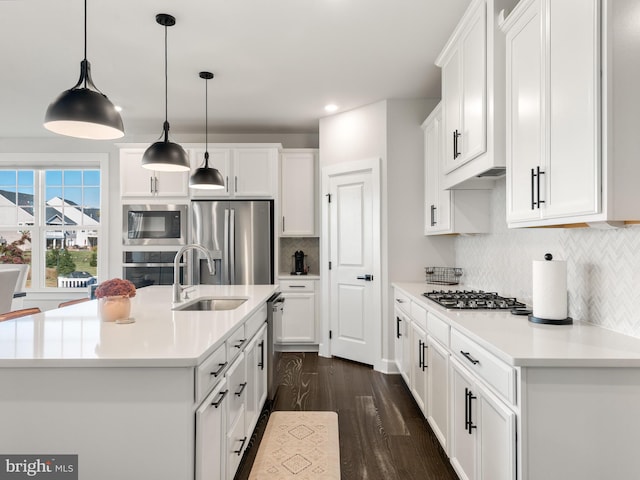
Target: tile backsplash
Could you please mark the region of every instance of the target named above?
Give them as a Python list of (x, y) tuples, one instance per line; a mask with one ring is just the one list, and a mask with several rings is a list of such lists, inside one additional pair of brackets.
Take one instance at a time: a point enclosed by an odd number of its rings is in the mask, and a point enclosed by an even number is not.
[(319, 275), (319, 238), (315, 237), (280, 237), (279, 265), (279, 269), (278, 273), (282, 275), (289, 275), (293, 269), (293, 262), (292, 258), (295, 251), (302, 250), (306, 256), (306, 264), (309, 268), (309, 274)]
[(532, 260), (542, 260), (545, 253), (551, 253), (555, 259), (567, 261), (568, 308), (571, 317), (640, 338), (640, 311), (638, 307), (640, 299), (640, 226), (604, 230), (589, 228), (556, 229), (548, 228), (507, 229), (505, 220), (506, 203), (504, 179), (498, 181), (492, 195), (492, 234), (461, 236), (455, 239), (456, 266), (463, 268), (463, 283), (466, 288), (496, 291), (503, 295), (513, 296), (531, 305), (532, 275)]

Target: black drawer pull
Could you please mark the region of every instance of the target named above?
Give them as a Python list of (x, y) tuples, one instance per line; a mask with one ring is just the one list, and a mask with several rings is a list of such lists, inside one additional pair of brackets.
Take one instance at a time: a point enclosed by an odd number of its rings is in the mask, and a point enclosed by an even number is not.
[(218, 408), (228, 393), (228, 389), (221, 392), (220, 391), (220, 396), (217, 401), (212, 402), (211, 406), (212, 405), (216, 408)]
[(237, 450), (233, 451), (233, 453), (235, 453), (239, 456), (240, 456), (242, 452), (246, 441), (247, 441), (247, 437), (245, 436), (241, 441), (240, 439), (241, 443), (240, 448)]
[(480, 361), (472, 357), (469, 352), (465, 352), (461, 350), (460, 353), (468, 360), (474, 365), (476, 365), (480, 363)]
[(214, 372), (210, 372), (210, 375), (212, 375), (215, 377), (217, 377), (224, 369), (228, 363), (229, 362), (225, 362), (223, 363), (219, 363), (219, 369)]
[(241, 339), (243, 340), (239, 340), (239, 342), (235, 345), (233, 346), (236, 348), (240, 349), (242, 346), (246, 341), (246, 339)]
[(234, 394), (237, 396), (240, 397), (242, 394), (247, 385), (247, 382), (245, 382), (240, 384), (240, 390)]

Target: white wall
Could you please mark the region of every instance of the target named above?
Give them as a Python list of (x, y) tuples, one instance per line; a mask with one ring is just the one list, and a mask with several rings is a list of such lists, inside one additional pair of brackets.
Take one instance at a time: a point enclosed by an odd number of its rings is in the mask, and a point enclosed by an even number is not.
[(428, 238), (423, 235), (424, 176), (423, 171), (423, 135), (420, 126), (438, 100), (409, 100), (388, 100), (320, 119), (320, 168), (334, 164), (373, 158), (381, 158), (381, 265), (383, 274), (381, 279), (382, 303), (382, 359), (376, 367), (383, 370), (392, 368), (393, 346), (393, 309), (391, 281), (424, 281), (424, 266), (435, 265), (452, 265), (454, 259), (452, 238)]
[(550, 228), (506, 229), (505, 182), (501, 179), (492, 193), (492, 234), (455, 238), (456, 265), (463, 268), (463, 281), (465, 287), (490, 291), (496, 291), (502, 295), (513, 296), (531, 305), (532, 273), (532, 260), (542, 260), (545, 253), (550, 252), (556, 260), (567, 260), (568, 307), (570, 316), (575, 319), (592, 323), (640, 338), (640, 226), (606, 230), (587, 228), (556, 229)]

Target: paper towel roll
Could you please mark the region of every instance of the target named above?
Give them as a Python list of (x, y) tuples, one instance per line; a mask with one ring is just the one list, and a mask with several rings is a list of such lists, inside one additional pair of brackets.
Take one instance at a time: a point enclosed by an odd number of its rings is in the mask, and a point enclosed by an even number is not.
[(545, 261), (533, 261), (533, 286), (532, 290), (533, 316), (542, 319), (559, 320), (566, 319), (568, 315), (567, 306), (566, 261)]

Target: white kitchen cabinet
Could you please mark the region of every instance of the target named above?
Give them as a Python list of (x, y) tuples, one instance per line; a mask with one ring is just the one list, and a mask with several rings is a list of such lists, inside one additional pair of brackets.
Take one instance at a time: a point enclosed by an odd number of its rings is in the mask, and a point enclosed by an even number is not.
[(266, 325), (265, 324), (250, 342), (245, 350), (247, 373), (247, 383), (245, 429), (248, 436), (252, 433), (259, 418), (262, 407), (266, 401), (267, 393), (267, 370), (266, 366), (267, 358), (267, 341), (266, 337), (267, 333)]
[(411, 360), (410, 375), (410, 390), (416, 402), (425, 416), (427, 411), (429, 365), (427, 351), (428, 351), (427, 334), (417, 323), (412, 322), (410, 329), (410, 341), (411, 351), (410, 356)]
[(225, 376), (229, 390), (229, 398), (227, 408), (227, 432), (226, 447), (227, 451), (226, 460), (227, 479), (232, 480), (234, 476), (247, 443), (248, 438), (245, 421), (247, 404), (247, 389), (248, 383), (247, 379), (246, 358), (245, 353), (240, 353), (236, 359), (229, 368)]
[(312, 237), (318, 235), (318, 155), (316, 149), (284, 149), (280, 158), (280, 187), (281, 217), (280, 236), (295, 236)]
[(275, 342), (278, 344), (316, 344), (316, 307), (315, 280), (280, 280), (281, 295), (285, 299), (282, 320), (280, 324), (274, 326), (275, 332)]
[(449, 425), (449, 352), (434, 338), (429, 334), (427, 338), (428, 353), (427, 357), (429, 369), (427, 393), (427, 419), (433, 431), (445, 452), (448, 452)]
[(121, 148), (119, 153), (120, 161), (120, 193), (121, 197), (187, 197), (189, 193), (188, 190), (188, 172), (159, 172), (146, 169), (142, 167), (142, 158), (146, 148)]
[(405, 319), (404, 315), (397, 306), (394, 309), (394, 359), (396, 367), (399, 373), (402, 373), (403, 369), (403, 344), (404, 340), (403, 335)]
[(516, 417), (514, 412), (502, 401), (481, 384), (460, 362), (453, 358), (450, 363), (451, 393), (451, 447), (449, 452), (452, 465), (462, 480), (512, 480), (516, 478), (515, 448), (516, 444)]
[(481, 233), (490, 231), (489, 219), (490, 205), (490, 190), (445, 190), (443, 186), (442, 111), (440, 103), (432, 112), (423, 124), (425, 147), (425, 194), (424, 231), (425, 235), (461, 233)]
[[(504, 174), (505, 165), (504, 146), (504, 39), (497, 25), (498, 13), (504, 9), (509, 10), (517, 0), (473, 0), (435, 62), (442, 68), (442, 110), (444, 169), (443, 188), (464, 188), (465, 182), (471, 181), (477, 184), (477, 177), (495, 178)], [(485, 186), (490, 188), (492, 183)]]
[(211, 393), (196, 411), (196, 450), (195, 454), (196, 468), (196, 480), (218, 480), (225, 477), (225, 469), (226, 460), (224, 456), (226, 449), (226, 436), (227, 404), (225, 400), (229, 392), (225, 379), (222, 379)]
[(506, 33), (507, 75), (507, 220), (510, 227), (520, 227), (633, 221), (640, 218), (640, 204), (636, 186), (628, 178), (637, 178), (640, 169), (628, 152), (637, 148), (635, 129), (629, 121), (640, 98), (637, 91), (640, 72), (621, 59), (635, 38), (627, 24), (637, 5), (631, 1), (614, 2), (603, 0), (565, 0), (561, 1), (528, 0), (520, 2), (502, 26)]
[[(242, 144), (214, 144), (209, 146), (209, 166), (218, 169), (223, 177), (225, 185), (225, 189), (209, 190), (190, 189), (193, 198), (274, 198), (277, 193), (278, 158), (279, 146), (275, 144), (253, 145), (242, 146)], [(205, 145), (192, 145), (189, 149), (191, 168), (191, 174), (198, 168), (204, 165)]]

